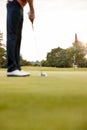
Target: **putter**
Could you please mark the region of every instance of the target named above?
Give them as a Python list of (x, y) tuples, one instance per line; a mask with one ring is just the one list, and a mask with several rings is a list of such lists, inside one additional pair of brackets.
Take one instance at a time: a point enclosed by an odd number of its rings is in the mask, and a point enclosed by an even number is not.
[[(41, 71), (40, 76), (45, 77), (47, 77), (48, 76), (46, 72), (43, 72), (42, 67), (41, 60), (40, 63), (40, 73)], [(32, 26), (33, 34), (34, 32), (34, 27), (32, 22)], [(34, 35), (34, 40), (36, 43), (36, 36)]]

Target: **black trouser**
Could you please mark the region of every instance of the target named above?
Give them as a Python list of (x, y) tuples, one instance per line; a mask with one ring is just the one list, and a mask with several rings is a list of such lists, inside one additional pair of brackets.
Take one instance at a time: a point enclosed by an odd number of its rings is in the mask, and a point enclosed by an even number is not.
[(17, 69), (21, 70), (20, 63), (20, 54), (21, 38), (22, 31), (23, 19), (23, 9), (20, 5), (16, 0), (12, 1), (14, 2), (8, 2), (7, 5), (7, 66), (8, 70), (6, 71), (10, 72)]

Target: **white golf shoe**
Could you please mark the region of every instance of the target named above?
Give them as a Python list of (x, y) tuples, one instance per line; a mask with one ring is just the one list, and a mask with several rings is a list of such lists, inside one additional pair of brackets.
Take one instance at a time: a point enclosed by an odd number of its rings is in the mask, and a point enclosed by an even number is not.
[(22, 71), (18, 70), (13, 70), (15, 71), (7, 72), (7, 76), (12, 77), (21, 77), (30, 76), (30, 73), (26, 72), (21, 70)]
[(25, 75), (30, 76), (31, 75), (30, 72), (25, 72), (27, 71), (20, 70), (21, 72), (27, 74)]

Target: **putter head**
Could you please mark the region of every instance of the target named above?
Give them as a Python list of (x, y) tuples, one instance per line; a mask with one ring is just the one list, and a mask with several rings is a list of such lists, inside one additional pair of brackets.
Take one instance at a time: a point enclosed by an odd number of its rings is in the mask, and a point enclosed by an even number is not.
[(41, 76), (43, 77), (47, 77), (48, 76), (46, 72), (41, 72)]

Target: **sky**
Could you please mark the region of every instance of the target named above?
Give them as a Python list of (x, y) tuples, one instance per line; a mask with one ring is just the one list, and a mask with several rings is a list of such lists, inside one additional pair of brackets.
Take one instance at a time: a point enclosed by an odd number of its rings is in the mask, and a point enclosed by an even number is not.
[[(28, 14), (29, 8), (28, 3), (24, 8), (24, 20), (22, 34), (21, 53), (22, 57), (25, 59), (30, 60), (28, 61), (44, 60), (46, 59), (47, 53), (51, 51), (51, 49), (59, 47), (63, 48), (67, 48), (71, 46), (74, 41), (75, 35), (76, 32), (79, 40), (80, 41), (84, 42), (84, 44), (87, 43), (87, 0), (34, 0), (35, 14), (34, 29), (32, 29), (31, 23), (28, 18)], [(3, 41), (6, 45), (6, 0), (0, 0), (0, 31), (3, 32), (4, 41)]]

